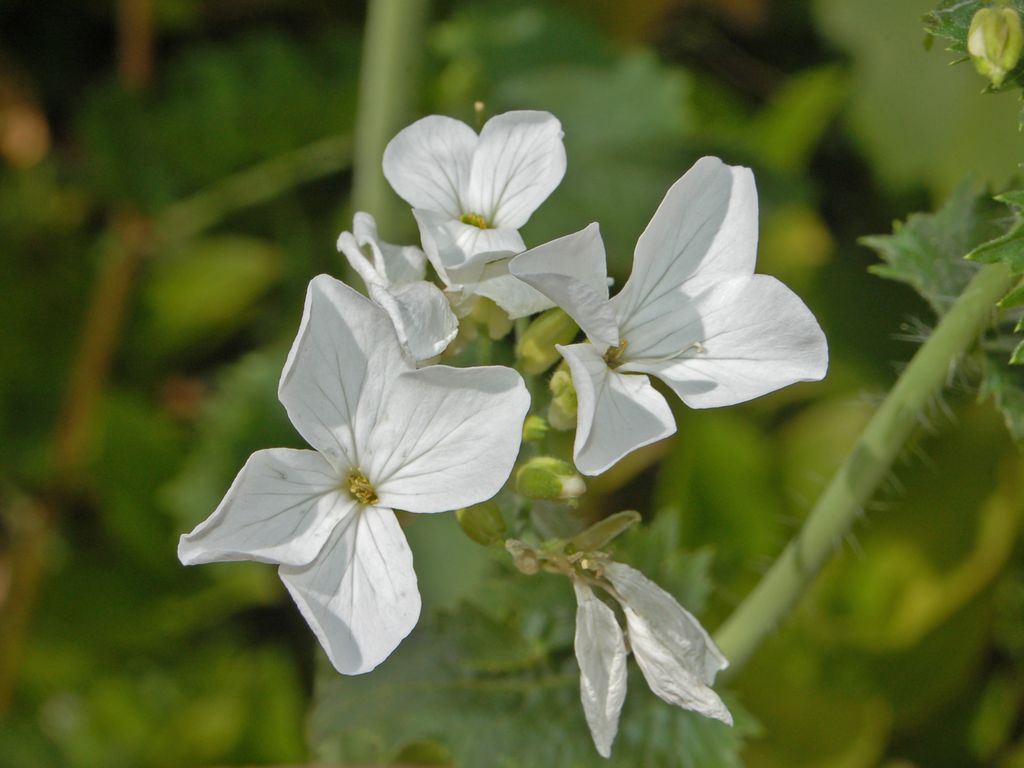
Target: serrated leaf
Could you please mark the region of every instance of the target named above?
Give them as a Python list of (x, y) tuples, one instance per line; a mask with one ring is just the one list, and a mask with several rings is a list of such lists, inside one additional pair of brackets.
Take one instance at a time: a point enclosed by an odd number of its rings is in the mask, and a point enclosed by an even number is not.
[[(1016, 347), (1010, 357), (1010, 364), (1017, 365), (1024, 363), (1024, 341), (1021, 341)], [(1021, 329), (1019, 324), (1017, 330)]]
[(863, 237), (858, 242), (875, 250), (885, 263), (871, 267), (871, 271), (879, 276), (911, 285), (940, 316), (959, 295), (979, 267), (962, 258), (977, 245), (993, 239), (1001, 234), (996, 216), (1002, 215), (1002, 208), (976, 184), (968, 182), (960, 185), (946, 203), (937, 212), (912, 214), (903, 224), (895, 223), (893, 234)]
[[(1006, 426), (1014, 440), (1019, 444), (1024, 444), (1024, 368), (1012, 367), (1002, 354), (991, 353), (984, 356), (983, 377), (979, 393), (979, 399), (983, 400), (991, 398), (1003, 415)], [(1020, 345), (1014, 353), (1015, 358), (1020, 351)]]
[(1012, 230), (1001, 236), (982, 244), (965, 256), (970, 260), (988, 264), (1002, 262), (1007, 263), (1014, 274), (1024, 271), (1024, 223), (1018, 223)]
[(1024, 281), (1022, 281), (1003, 298), (999, 301), (999, 306), (1004, 309), (1009, 309), (1024, 305)]
[(1015, 190), (1002, 193), (995, 196), (996, 200), (1016, 208), (1024, 208), (1024, 190)]

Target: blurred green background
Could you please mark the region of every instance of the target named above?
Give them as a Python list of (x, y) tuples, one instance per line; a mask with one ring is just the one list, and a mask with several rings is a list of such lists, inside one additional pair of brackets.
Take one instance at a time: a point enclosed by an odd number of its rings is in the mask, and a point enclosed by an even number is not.
[[(451, 515), (406, 521), (425, 601), (422, 623), (391, 659), (371, 675), (344, 680), (331, 673), (271, 566), (242, 563), (185, 570), (175, 558), (176, 537), (210, 514), (250, 451), (300, 443), (276, 400), (276, 382), (312, 275), (343, 270), (333, 241), (351, 223), (351, 156), (366, 4), (317, 0), (0, 0), (0, 767), (210, 766), (254, 764), (584, 766), (604, 764), (589, 744), (576, 687), (571, 589), (555, 576), (524, 577), (462, 535)], [(922, 43), (927, 0), (554, 0), (531, 2), (440, 0), (430, 4), (409, 118), (440, 111), (472, 122), (475, 99), (489, 110), (548, 109), (563, 121), (569, 164), (565, 180), (522, 232), (529, 246), (600, 221), (615, 277), (627, 276), (633, 245), (668, 186), (702, 153), (754, 168), (762, 202), (759, 271), (781, 277), (807, 301), (828, 335), (832, 363), (825, 383), (796, 386), (742, 407), (701, 412), (677, 408), (678, 437), (644, 450), (596, 482), (577, 515), (588, 520), (624, 508), (643, 509), (647, 523), (617, 549), (715, 628), (751, 588), (790, 535), (935, 317), (909, 289), (868, 274), (877, 258), (855, 239), (889, 231), (893, 219), (941, 204), (962, 179), (1002, 186), (1017, 172), (1022, 145), (1015, 97), (982, 95), (983, 80)], [(636, 668), (612, 764), (627, 766), (1024, 767), (1024, 566), (1019, 539), (1024, 467), (993, 408), (975, 402), (969, 369), (955, 380), (857, 529), (799, 609), (725, 694), (739, 721), (733, 730), (668, 708), (645, 689)], [(407, 215), (380, 223), (388, 240), (412, 242), (413, 219)]]

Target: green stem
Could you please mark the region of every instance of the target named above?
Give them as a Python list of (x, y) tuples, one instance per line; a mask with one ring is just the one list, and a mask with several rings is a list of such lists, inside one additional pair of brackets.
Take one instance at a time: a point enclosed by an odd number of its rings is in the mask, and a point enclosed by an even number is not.
[(727, 674), (731, 676), (744, 666), (768, 634), (785, 617), (833, 553), (893, 463), (913, 431), (930, 399), (946, 385), (959, 357), (970, 348), (993, 315), (995, 304), (1014, 284), (1005, 264), (986, 266), (977, 273), (911, 361), (817, 501), (799, 534), (792, 540), (752, 592), (720, 628), (715, 639), (731, 664)]
[(353, 208), (371, 213), (381, 222), (383, 230), (399, 227), (400, 215), (408, 212), (391, 191), (382, 173), (382, 156), (387, 143), (406, 123), (411, 115), (415, 97), (420, 55), (424, 47), (424, 28), (427, 15), (427, 0), (370, 0), (368, 8), (357, 109), (354, 153)]
[(235, 212), (275, 199), (285, 192), (306, 182), (321, 178), (345, 169), (352, 160), (352, 142), (349, 136), (327, 137), (306, 146), (284, 154), (228, 177), (189, 198), (170, 205), (157, 215), (154, 225), (154, 237), (156, 249), (167, 248), (186, 241), (207, 231)]

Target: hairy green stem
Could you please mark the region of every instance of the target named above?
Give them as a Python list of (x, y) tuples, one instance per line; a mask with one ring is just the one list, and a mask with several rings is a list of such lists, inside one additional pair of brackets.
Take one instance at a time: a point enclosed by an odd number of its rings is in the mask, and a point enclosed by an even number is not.
[(391, 191), (382, 173), (381, 161), (386, 144), (407, 122), (413, 110), (420, 56), (424, 46), (424, 29), (427, 13), (427, 0), (370, 0), (368, 7), (356, 121), (354, 155), (353, 208), (374, 214), (385, 230), (399, 226), (400, 215), (408, 216), (407, 207), (399, 205), (398, 199)]
[(834, 552), (910, 437), (930, 399), (945, 386), (961, 355), (970, 348), (993, 315), (995, 304), (1014, 284), (1005, 264), (986, 266), (977, 273), (911, 361), (817, 501), (799, 534), (791, 541), (761, 581), (716, 633), (715, 640), (730, 662), (729, 676), (743, 667), (769, 633), (785, 617)]

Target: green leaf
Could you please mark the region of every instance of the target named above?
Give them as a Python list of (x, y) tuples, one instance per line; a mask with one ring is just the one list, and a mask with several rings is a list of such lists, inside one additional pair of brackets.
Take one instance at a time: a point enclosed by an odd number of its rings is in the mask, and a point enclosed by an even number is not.
[(992, 239), (1001, 233), (997, 218), (1005, 212), (977, 184), (966, 182), (960, 185), (943, 207), (934, 213), (910, 215), (905, 223), (894, 223), (894, 234), (863, 237), (858, 242), (875, 250), (885, 263), (870, 268), (876, 275), (909, 284), (925, 299), (940, 317), (959, 295), (979, 267), (962, 258), (978, 244)]
[(1024, 271), (1024, 223), (1019, 223), (1006, 234), (980, 245), (965, 256), (970, 260), (988, 264), (1002, 262), (1008, 263), (1014, 275)]
[(1024, 208), (1024, 190), (1016, 190), (1005, 192), (995, 196), (996, 200), (1004, 203), (1015, 208)]
[(207, 346), (214, 340), (225, 338), (251, 319), (259, 301), (280, 277), (282, 260), (280, 251), (272, 245), (254, 238), (237, 236), (221, 236), (198, 241), (181, 252), (156, 261), (144, 291), (144, 302), (154, 334), (159, 343), (172, 351), (179, 351), (201, 340)]
[[(1010, 363), (1015, 365), (1024, 363), (1024, 341), (1021, 341), (1016, 347), (1010, 357)], [(1020, 330), (1019, 325), (1017, 330)]]
[(422, 622), (383, 666), (366, 676), (341, 677), (321, 663), (316, 687), (317, 701), (310, 723), (313, 752), (323, 762), (382, 764), (391, 762), (406, 750), (427, 740), (450, 754), (455, 765), (516, 767), (551, 766), (578, 767), (656, 765), (695, 768), (738, 768), (741, 741), (754, 727), (748, 715), (732, 704), (738, 724), (734, 729), (665, 704), (648, 691), (637, 668), (630, 669), (630, 692), (611, 760), (605, 761), (597, 755), (586, 727), (579, 698), (578, 672), (570, 649), (537, 660), (532, 666), (516, 674), (480, 675), (468, 669), (460, 652), (460, 626), (473, 618), (461, 613), (442, 623)]
[[(1024, 280), (1013, 289), (999, 302), (999, 306), (1004, 309), (1009, 309), (1018, 307), (1024, 304)], [(1017, 330), (1021, 330), (1019, 327)]]
[(1014, 440), (1019, 444), (1024, 444), (1024, 368), (1010, 366), (1012, 361), (1020, 362), (1021, 345), (1018, 346), (1009, 362), (1002, 354), (990, 353), (985, 356), (983, 363), (983, 377), (978, 399), (984, 400), (991, 398), (1003, 415), (1006, 426)]

